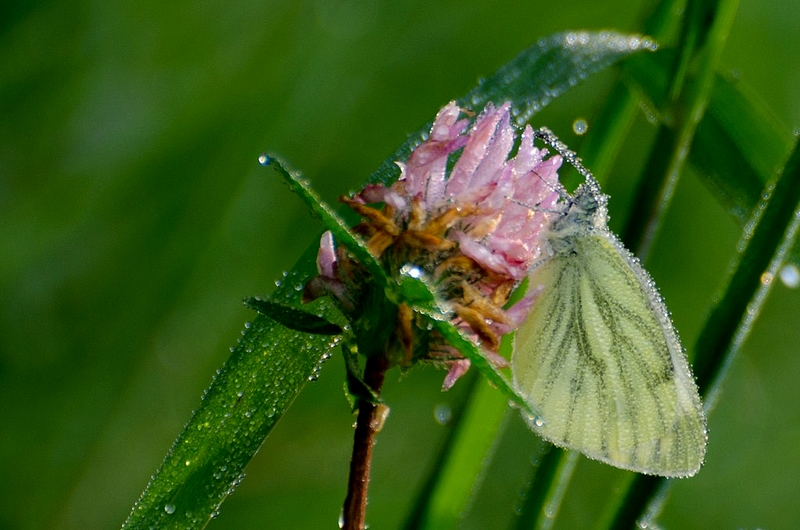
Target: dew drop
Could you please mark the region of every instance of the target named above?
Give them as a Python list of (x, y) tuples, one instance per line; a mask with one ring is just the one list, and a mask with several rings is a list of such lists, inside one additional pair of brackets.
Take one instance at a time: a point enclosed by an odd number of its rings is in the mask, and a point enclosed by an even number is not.
[(401, 267), (400, 272), (401, 274), (406, 275), (410, 277), (418, 279), (423, 275), (423, 271), (418, 266), (411, 264), (406, 264)]
[(261, 154), (258, 158), (258, 160), (259, 164), (263, 166), (267, 166), (272, 162), (272, 158), (269, 156), (265, 154)]
[(175, 513), (176, 509), (175, 505), (170, 504), (166, 504), (164, 507), (164, 511), (168, 514), (170, 514), (170, 515)]
[(437, 423), (441, 425), (447, 425), (452, 418), (452, 411), (451, 407), (447, 404), (437, 404), (434, 409), (434, 417)]
[(578, 118), (573, 122), (572, 126), (574, 133), (578, 135), (582, 135), (586, 133), (588, 129), (588, 124), (586, 120), (582, 118)]
[(787, 287), (792, 289), (797, 288), (800, 283), (800, 269), (794, 264), (787, 264), (780, 269), (779, 276), (783, 284)]

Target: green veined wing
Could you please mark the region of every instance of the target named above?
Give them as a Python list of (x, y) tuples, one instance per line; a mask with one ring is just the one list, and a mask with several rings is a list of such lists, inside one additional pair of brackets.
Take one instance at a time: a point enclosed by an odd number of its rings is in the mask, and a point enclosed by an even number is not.
[(565, 217), (557, 221), (548, 239), (551, 255), (532, 269), (529, 288), (541, 290), (526, 321), (517, 329), (512, 367), (516, 385), (542, 416), (528, 420), (532, 429), (557, 445), (580, 451), (590, 457), (624, 469), (666, 476), (691, 476), (697, 472), (704, 458), (706, 439), (705, 421), (698, 392), (670, 317), (649, 275), (605, 226), (605, 198), (589, 174), (586, 185), (579, 188)]

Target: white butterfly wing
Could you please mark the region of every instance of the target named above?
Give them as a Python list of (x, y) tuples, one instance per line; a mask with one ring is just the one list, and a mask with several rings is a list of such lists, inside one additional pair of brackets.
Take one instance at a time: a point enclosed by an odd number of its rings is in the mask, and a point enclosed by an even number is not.
[(531, 428), (556, 445), (580, 451), (590, 457), (618, 467), (648, 474), (681, 477), (695, 475), (703, 462), (706, 443), (706, 426), (699, 395), (681, 346), (666, 309), (649, 276), (634, 258), (610, 232), (596, 229), (571, 238), (569, 250), (557, 253), (532, 270), (529, 289), (543, 288), (528, 318), (517, 331), (512, 364), (515, 383), (541, 417), (528, 420)]

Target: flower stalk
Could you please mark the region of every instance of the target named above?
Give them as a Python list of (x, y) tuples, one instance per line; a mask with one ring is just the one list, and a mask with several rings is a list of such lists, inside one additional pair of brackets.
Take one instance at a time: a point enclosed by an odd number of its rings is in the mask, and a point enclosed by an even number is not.
[[(384, 405), (361, 399), (359, 404), (348, 483), (347, 493), (342, 512), (341, 528), (345, 530), (363, 530), (366, 526), (366, 517), (367, 495), (370, 477), (372, 455), (375, 439), (383, 424), (388, 409)], [(385, 378), (385, 374), (389, 365), (385, 356), (381, 355), (374, 355), (368, 359), (364, 374), (364, 381), (378, 396)]]

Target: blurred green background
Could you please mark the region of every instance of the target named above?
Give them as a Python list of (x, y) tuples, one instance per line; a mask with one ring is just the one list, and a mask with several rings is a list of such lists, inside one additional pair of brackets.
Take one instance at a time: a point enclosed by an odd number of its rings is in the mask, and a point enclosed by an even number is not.
[[(570, 29), (614, 29), (636, 33), (651, 4), (645, 1), (568, 3), (455, 1), (233, 1), (11, 2), (0, 10), (0, 528), (113, 528), (122, 523), (252, 314), (240, 302), (247, 295), (265, 295), (321, 231), (297, 199), (276, 181), (268, 180), (255, 160), (264, 149), (278, 153), (307, 174), (328, 201), (358, 186), (377, 165), (442, 106), (543, 36)], [(800, 295), (778, 283), (730, 372), (711, 415), (707, 465), (696, 478), (677, 483), (661, 521), (671, 528), (790, 528), (800, 517), (800, 355)], [(210, 528), (333, 528), (344, 496), (353, 422), (342, 389), (344, 369), (338, 355), (324, 366), (319, 382), (309, 384), (248, 468), (247, 476)], [(739, 228), (690, 172), (683, 178), (648, 266), (667, 300), (690, 350), (738, 240)], [(378, 442), (369, 517), (372, 528), (399, 528), (446, 432), (434, 415), (457, 405), (466, 384), (442, 395), (442, 372), (422, 369), (404, 378), (390, 374), (384, 395), (393, 412)], [(770, 107), (789, 131), (800, 125), (800, 70), (797, 58), (800, 2), (743, 0), (722, 61)], [(536, 438), (511, 414), (507, 432), (464, 528), (498, 527), (512, 518), (516, 491), (524, 484)], [(591, 122), (612, 82), (602, 73), (559, 99), (534, 119), (534, 125), (547, 124), (579, 151), (580, 139), (570, 133), (576, 117)], [(608, 487), (604, 466), (583, 460), (576, 473), (585, 478), (563, 507), (564, 527), (584, 527), (600, 514)], [(612, 227), (622, 225), (632, 190), (626, 175), (643, 163), (636, 142), (647, 141), (653, 130), (642, 116), (606, 190), (611, 196)]]

